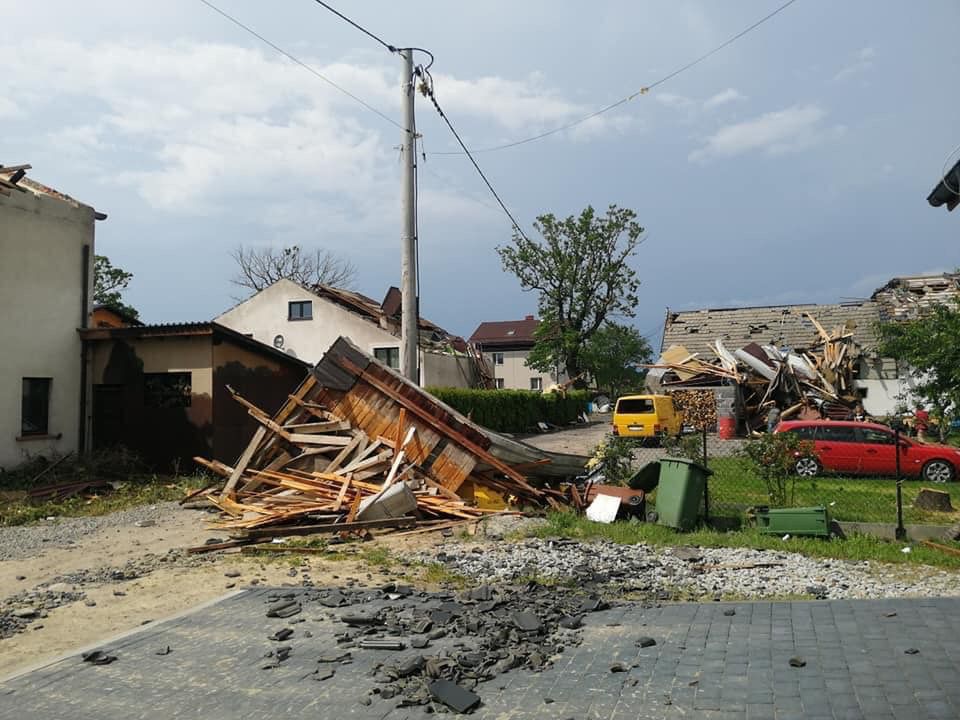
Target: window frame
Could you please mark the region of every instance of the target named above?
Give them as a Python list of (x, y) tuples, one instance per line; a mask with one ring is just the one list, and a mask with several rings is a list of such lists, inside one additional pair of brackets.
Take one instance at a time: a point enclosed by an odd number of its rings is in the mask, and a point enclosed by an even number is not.
[(505, 378), (494, 378), (495, 385), (495, 389), (505, 389)]
[[(192, 371), (166, 371), (162, 372), (151, 372), (142, 374), (143, 392), (143, 408), (150, 410), (165, 410), (189, 408), (192, 406)], [(182, 392), (176, 393), (176, 382), (170, 383), (168, 387), (160, 388), (151, 388), (150, 384), (152, 380), (182, 378), (186, 375), (186, 384), (179, 387)], [(171, 400), (178, 400), (172, 403)]]
[(500, 351), (492, 352), (491, 355), (493, 365), (498, 366), (504, 365), (505, 358), (504, 356), (504, 352)]
[(543, 378), (540, 376), (530, 377), (530, 391), (535, 392), (543, 392)]
[[(391, 369), (399, 371), (400, 369), (400, 346), (375, 346), (372, 348), (374, 357), (376, 359)], [(389, 360), (392, 351), (396, 353), (396, 365), (391, 364), (390, 360)], [(387, 351), (387, 359), (385, 360), (377, 355), (381, 351)]]
[[(313, 321), (312, 308), (312, 300), (295, 300), (293, 301), (288, 301), (288, 321)], [(300, 315), (296, 316), (294, 315), (294, 307), (298, 307)], [(309, 314), (304, 316), (303, 312), (304, 308), (309, 309)]]
[[(819, 442), (850, 443), (858, 443), (860, 440), (856, 428), (845, 426), (823, 425), (817, 427), (815, 440)], [(827, 437), (828, 432), (850, 432), (850, 438)]]
[[(895, 433), (871, 428), (856, 428), (859, 438), (858, 442), (874, 445), (893, 446), (895, 445), (895, 439), (894, 434)], [(872, 440), (868, 437), (867, 433), (873, 433), (888, 438), (888, 442), (883, 442)]]
[[(52, 392), (52, 377), (21, 377), (21, 392), (20, 437), (40, 437), (50, 435), (50, 404)], [(27, 404), (27, 391), (28, 383), (40, 383), (45, 389), (46, 395), (42, 415), (42, 426), (38, 426), (38, 429), (27, 429), (26, 424), (28, 411)]]

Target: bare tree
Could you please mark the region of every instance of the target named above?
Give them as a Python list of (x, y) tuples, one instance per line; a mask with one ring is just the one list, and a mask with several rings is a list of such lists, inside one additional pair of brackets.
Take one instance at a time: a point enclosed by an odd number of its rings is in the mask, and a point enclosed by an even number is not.
[(357, 269), (352, 263), (328, 250), (304, 250), (297, 246), (281, 248), (259, 247), (246, 247), (241, 245), (230, 253), (238, 266), (238, 271), (231, 281), (236, 285), (257, 292), (279, 280), (285, 278), (304, 286), (328, 285), (348, 289), (356, 278)]

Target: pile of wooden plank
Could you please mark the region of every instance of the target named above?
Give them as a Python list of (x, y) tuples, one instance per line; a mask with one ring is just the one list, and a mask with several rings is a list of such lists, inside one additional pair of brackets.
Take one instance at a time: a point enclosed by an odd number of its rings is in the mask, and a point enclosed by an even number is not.
[(583, 468), (574, 456), (552, 455), (504, 438), (504, 447), (496, 449), (490, 435), (341, 338), (272, 417), (236, 393), (232, 395), (260, 425), (235, 465), (195, 457), (196, 462), (225, 479), (224, 485), (205, 489), (201, 495), (223, 512), (213, 526), (248, 534), (257, 529), (308, 524), (348, 529), (404, 519), (437, 524), (474, 520), (501, 509), (477, 506), (476, 495), (499, 498), (513, 506), (562, 505), (566, 495), (545, 485), (543, 476), (557, 476), (558, 466), (546, 471), (547, 466), (574, 458), (570, 472)]
[(731, 384), (737, 386), (742, 416), (748, 428), (755, 429), (764, 426), (766, 414), (773, 405), (779, 406), (782, 419), (803, 416), (822, 416), (842, 419), (847, 416), (860, 398), (855, 389), (856, 368), (860, 350), (854, 340), (854, 329), (848, 325), (837, 326), (829, 332), (812, 316), (804, 313), (818, 334), (805, 348), (787, 348), (751, 343), (735, 350), (728, 350), (718, 338), (711, 346), (716, 358), (702, 358), (678, 345), (668, 347), (657, 363), (647, 366), (658, 371), (659, 382), (665, 391), (675, 394), (680, 390)]

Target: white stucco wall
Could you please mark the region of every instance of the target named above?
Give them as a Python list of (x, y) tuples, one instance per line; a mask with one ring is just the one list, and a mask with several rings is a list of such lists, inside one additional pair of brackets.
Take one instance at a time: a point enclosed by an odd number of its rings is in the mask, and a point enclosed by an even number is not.
[[(60, 454), (78, 450), (80, 420), (81, 344), (77, 331), (91, 307), (82, 308), (84, 284), (92, 289), (94, 245), (94, 211), (86, 206), (77, 207), (53, 197), (39, 197), (31, 193), (12, 192), (10, 196), (0, 196), (0, 332), (3, 341), (0, 347), (0, 467), (12, 468), (32, 455)], [(19, 439), (21, 428), (22, 381), (25, 377), (51, 378), (48, 425), (50, 436), (43, 438)], [(89, 247), (89, 273), (83, 277), (83, 247)]]
[[(530, 390), (530, 379), (536, 377), (541, 378), (543, 391), (547, 389), (552, 385), (557, 383), (556, 373), (543, 373), (526, 366), (526, 360), (529, 354), (528, 350), (488, 350), (483, 353), (494, 374), (494, 378), (503, 378), (503, 389), (519, 389)], [(495, 364), (493, 358), (495, 352), (502, 352), (504, 361), (502, 365)]]
[(421, 371), (422, 385), (426, 387), (452, 387), (463, 388), (474, 387), (476, 382), (476, 376), (473, 362), (469, 357), (427, 352), (421, 352)]
[[(254, 296), (217, 317), (215, 321), (240, 333), (251, 334), (257, 340), (273, 347), (276, 335), (283, 335), (284, 339), (282, 350), (314, 365), (339, 336), (344, 336), (371, 355), (377, 347), (400, 347), (400, 340), (371, 322), (286, 280), (281, 280)], [(313, 320), (288, 320), (288, 302), (312, 299)]]

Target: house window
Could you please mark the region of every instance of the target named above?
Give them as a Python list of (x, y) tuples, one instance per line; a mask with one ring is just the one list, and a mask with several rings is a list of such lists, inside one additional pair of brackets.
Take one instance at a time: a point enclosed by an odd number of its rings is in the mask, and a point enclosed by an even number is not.
[(498, 389), (504, 389), (504, 378), (495, 378), (495, 388)]
[(530, 389), (533, 391), (542, 391), (542, 377), (530, 377)]
[(383, 347), (374, 349), (374, 356), (377, 360), (391, 368), (397, 370), (400, 368), (400, 364), (399, 347)]
[(190, 372), (169, 372), (165, 373), (144, 373), (144, 406), (148, 408), (161, 409), (185, 407), (191, 407), (192, 389), (192, 377)]
[(292, 321), (305, 320), (312, 320), (312, 301), (309, 300), (305, 301), (290, 301), (288, 304), (288, 320)]
[(48, 435), (49, 405), (51, 378), (23, 378), (22, 383), (21, 430), (21, 435)]
[(492, 361), (494, 365), (504, 365), (504, 352), (493, 352), (492, 355)]

